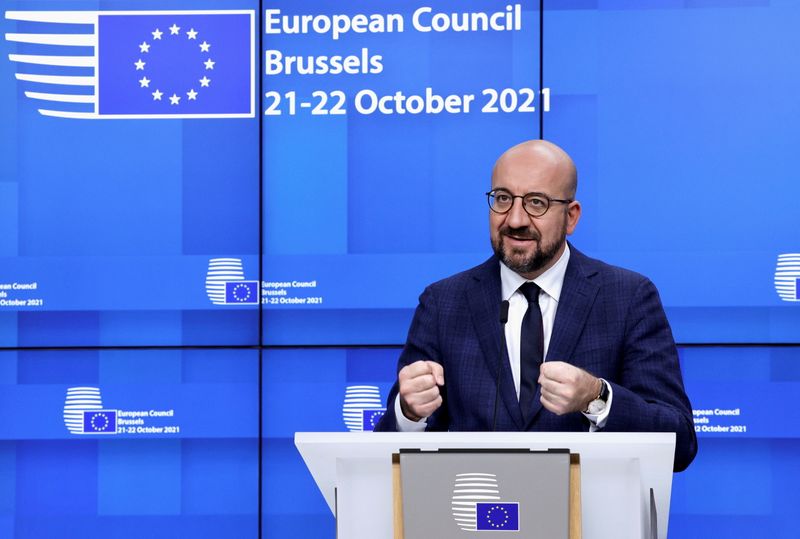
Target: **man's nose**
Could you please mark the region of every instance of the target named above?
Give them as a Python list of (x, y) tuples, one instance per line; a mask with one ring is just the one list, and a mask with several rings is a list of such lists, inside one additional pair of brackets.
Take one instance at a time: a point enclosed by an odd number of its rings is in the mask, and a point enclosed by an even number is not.
[(512, 206), (507, 215), (507, 225), (513, 228), (528, 227), (530, 224), (530, 217), (525, 210), (523, 206), (523, 200), (520, 198), (515, 198), (512, 204)]

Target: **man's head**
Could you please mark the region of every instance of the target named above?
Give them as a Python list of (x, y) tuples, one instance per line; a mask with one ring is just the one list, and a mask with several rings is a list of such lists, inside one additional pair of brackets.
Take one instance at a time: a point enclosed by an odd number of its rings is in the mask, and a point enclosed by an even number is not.
[[(511, 209), (502, 214), (490, 209), (489, 219), (491, 243), (495, 253), (509, 268), (529, 279), (533, 279), (548, 269), (558, 260), (565, 248), (566, 236), (573, 233), (581, 214), (581, 204), (574, 200), (577, 187), (577, 173), (574, 163), (566, 152), (554, 144), (541, 140), (531, 140), (514, 146), (501, 155), (495, 164), (492, 175), (492, 191), (497, 194), (523, 197), (534, 192), (551, 201), (546, 212), (538, 217), (533, 217), (525, 210), (523, 198), (513, 198)], [(571, 201), (563, 204), (552, 200)]]

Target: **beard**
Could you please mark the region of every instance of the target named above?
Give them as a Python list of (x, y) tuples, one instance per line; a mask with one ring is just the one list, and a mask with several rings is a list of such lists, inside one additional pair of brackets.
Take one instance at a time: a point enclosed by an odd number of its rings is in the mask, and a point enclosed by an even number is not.
[[(522, 275), (529, 274), (537, 272), (549, 264), (554, 258), (566, 241), (566, 230), (567, 224), (565, 220), (557, 239), (550, 243), (542, 243), (540, 234), (534, 229), (529, 227), (519, 228), (513, 228), (505, 226), (500, 229), (497, 239), (492, 238), (492, 247), (495, 254), (508, 268)], [(507, 234), (519, 238), (530, 239), (536, 241), (536, 246), (532, 254), (526, 250), (507, 247), (504, 242), (504, 238)]]

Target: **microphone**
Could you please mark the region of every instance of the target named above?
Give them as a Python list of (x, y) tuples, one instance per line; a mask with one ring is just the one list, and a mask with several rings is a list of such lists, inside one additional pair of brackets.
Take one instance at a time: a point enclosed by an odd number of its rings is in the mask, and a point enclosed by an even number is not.
[(508, 300), (503, 300), (500, 305), (499, 314), (499, 321), (501, 325), (501, 340), (502, 344), (499, 355), (497, 377), (494, 405), (493, 422), (492, 431), (496, 431), (497, 409), (500, 383), (502, 368), (502, 360), (506, 357), (507, 345), (505, 335), (505, 326), (508, 320), (509, 302)]

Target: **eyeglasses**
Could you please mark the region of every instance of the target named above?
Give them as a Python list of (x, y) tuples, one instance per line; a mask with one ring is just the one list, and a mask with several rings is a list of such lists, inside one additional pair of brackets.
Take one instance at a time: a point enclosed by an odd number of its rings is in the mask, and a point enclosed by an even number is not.
[(570, 204), (574, 199), (554, 199), (542, 193), (530, 193), (523, 195), (513, 195), (508, 191), (504, 189), (496, 189), (486, 193), (490, 209), (495, 212), (501, 214), (508, 213), (511, 209), (516, 198), (522, 199), (522, 205), (525, 211), (532, 217), (541, 217), (546, 213), (552, 203)]

